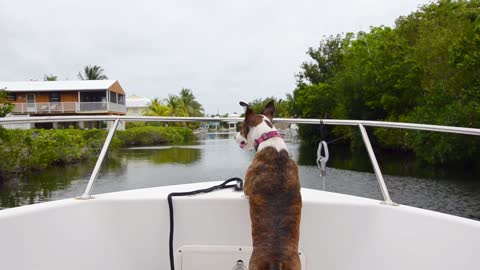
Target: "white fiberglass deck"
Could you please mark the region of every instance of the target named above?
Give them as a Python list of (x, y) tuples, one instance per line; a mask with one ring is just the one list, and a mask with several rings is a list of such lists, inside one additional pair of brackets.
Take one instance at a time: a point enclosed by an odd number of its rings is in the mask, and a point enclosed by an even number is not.
[[(166, 195), (171, 192), (188, 191), (211, 186), (218, 183), (200, 183), (188, 185), (161, 187), (97, 195), (91, 200), (70, 199), (15, 208), (0, 211), (0, 253), (1, 269), (47, 269), (51, 270), (76, 269), (169, 269), (168, 248), (169, 219)], [(305, 261), (304, 269), (429, 269), (433, 270), (452, 269), (478, 269), (478, 251), (480, 247), (480, 222), (405, 206), (388, 206), (374, 200), (302, 188), (303, 204), (300, 245)], [(213, 193), (188, 197), (174, 197), (175, 221), (175, 249), (187, 245), (242, 247), (251, 245), (248, 201), (241, 192), (222, 190)], [(205, 269), (199, 261), (197, 269)]]

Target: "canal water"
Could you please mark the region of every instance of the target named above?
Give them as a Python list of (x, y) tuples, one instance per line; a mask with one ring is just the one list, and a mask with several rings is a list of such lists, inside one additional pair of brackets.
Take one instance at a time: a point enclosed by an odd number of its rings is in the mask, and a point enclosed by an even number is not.
[[(222, 181), (232, 177), (243, 177), (255, 153), (241, 150), (230, 135), (206, 134), (191, 145), (129, 148), (110, 152), (95, 185), (93, 193), (101, 193), (168, 185), (210, 181)], [(437, 211), (473, 219), (480, 220), (480, 183), (478, 173), (452, 168), (441, 169), (418, 166), (411, 162), (411, 157), (393, 158), (389, 155), (380, 153), (378, 157), (392, 199), (398, 203)], [(366, 152), (353, 155), (348, 148), (336, 145), (330, 145), (330, 160), (327, 166), (327, 175), (324, 182), (315, 163), (316, 149), (301, 146), (296, 143), (288, 143), (292, 157), (298, 162), (302, 187), (317, 189), (377, 199), (381, 199), (381, 194)], [(95, 162), (84, 162), (79, 164), (53, 168), (27, 175), (22, 178), (10, 180), (0, 184), (0, 209), (78, 196), (82, 194)]]

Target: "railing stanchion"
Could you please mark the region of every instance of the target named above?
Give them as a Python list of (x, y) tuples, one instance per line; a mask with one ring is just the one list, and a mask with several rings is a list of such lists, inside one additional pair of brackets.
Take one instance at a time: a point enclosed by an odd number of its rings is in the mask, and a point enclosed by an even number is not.
[(91, 192), (96, 179), (99, 173), (102, 164), (109, 147), (110, 143), (117, 128), (120, 120), (121, 119), (117, 118), (111, 128), (107, 136), (95, 166), (90, 178), (87, 186), (82, 196), (77, 198), (80, 199), (92, 199)]
[(362, 124), (358, 124), (360, 130), (362, 135), (363, 140), (367, 149), (372, 165), (382, 193), (384, 201), (385, 204), (390, 205), (396, 205), (391, 199), (382, 174), (372, 147), (367, 133), (365, 128)]

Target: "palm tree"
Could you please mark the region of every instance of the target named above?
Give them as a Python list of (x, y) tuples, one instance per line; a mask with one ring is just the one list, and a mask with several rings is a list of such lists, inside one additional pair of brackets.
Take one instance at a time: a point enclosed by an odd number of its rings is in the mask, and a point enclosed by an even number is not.
[(93, 66), (85, 66), (84, 68), (84, 72), (83, 76), (79, 71), (78, 76), (81, 80), (105, 80), (109, 78), (107, 76), (103, 74), (104, 70), (99, 66), (95, 65)]
[(293, 96), (288, 94), (287, 95), (286, 100), (276, 98), (272, 96), (264, 99), (258, 98), (254, 100), (250, 103), (251, 108), (256, 112), (261, 112), (265, 106), (269, 101), (274, 100), (276, 109), (276, 113), (275, 116), (278, 117), (290, 117), (291, 114), (290, 114), (291, 106), (293, 106)]
[(187, 111), (189, 117), (190, 116), (203, 116), (203, 112), (204, 112), (202, 105), (197, 101), (191, 90), (186, 88), (182, 88), (180, 92), (180, 96), (179, 97), (182, 101)]
[(170, 116), (171, 114), (171, 108), (165, 105), (157, 98), (154, 98), (148, 107), (146, 112), (145, 113), (146, 116)]
[(52, 75), (53, 74), (47, 75), (45, 74), (43, 78), (44, 81), (56, 81), (58, 80), (58, 76)]
[(169, 97), (165, 99), (165, 103), (167, 107), (169, 107), (171, 111), (171, 115), (176, 116), (188, 116), (188, 112), (182, 99), (175, 95), (169, 95)]
[(287, 94), (286, 97), (287, 109), (289, 116), (291, 116), (295, 118), (298, 114), (295, 102), (295, 99), (293, 95), (291, 94)]

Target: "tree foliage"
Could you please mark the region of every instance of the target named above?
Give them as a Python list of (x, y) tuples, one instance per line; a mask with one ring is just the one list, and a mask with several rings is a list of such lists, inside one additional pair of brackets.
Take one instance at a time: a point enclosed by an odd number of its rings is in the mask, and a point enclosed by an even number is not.
[[(396, 121), (472, 127), (480, 127), (480, 0), (460, 1), (441, 0), (421, 7), (409, 15), (398, 18), (394, 27), (380, 26), (371, 28), (369, 32), (351, 33), (323, 38), (318, 48), (309, 48), (307, 52), (312, 60), (303, 64), (297, 78), (297, 85), (294, 91), (291, 113), (303, 117), (322, 118), (326, 115), (333, 118)], [(472, 160), (480, 151), (480, 142), (474, 138), (462, 136), (402, 130), (375, 129), (373, 139), (383, 148), (412, 150), (420, 157), (431, 163), (441, 163), (453, 160), (465, 161)], [(338, 127), (333, 134), (348, 134), (355, 141), (357, 131)], [(316, 140), (312, 135), (315, 131), (310, 127), (302, 127), (301, 134), (306, 139)]]
[(4, 117), (13, 111), (14, 106), (8, 99), (8, 92), (4, 89), (0, 89), (0, 117)]
[(52, 74), (48, 75), (46, 73), (43, 78), (44, 81), (56, 81), (58, 80), (58, 76), (56, 76)]
[(148, 107), (146, 112), (145, 113), (146, 116), (170, 116), (171, 114), (171, 108), (165, 105), (157, 98), (154, 98)]
[(202, 105), (198, 102), (190, 89), (182, 88), (178, 95), (170, 94), (167, 99), (166, 97), (163, 101), (157, 98), (153, 99), (146, 112), (145, 115), (150, 116), (192, 116), (196, 117), (204, 115), (204, 110)]
[(275, 117), (286, 118), (290, 117), (290, 107), (289, 98), (291, 98), (291, 95), (287, 95), (287, 99), (286, 100), (273, 97), (268, 97), (263, 99), (261, 98), (254, 99), (254, 100), (250, 102), (250, 105), (253, 110), (258, 113), (262, 112), (266, 104), (272, 100), (274, 100), (275, 104), (276, 111), (275, 113)]
[(86, 66), (85, 66), (83, 70), (83, 75), (80, 71), (78, 74), (79, 79), (84, 80), (106, 80), (109, 78), (104, 74), (104, 70), (102, 67), (95, 65), (92, 66), (90, 65)]
[(196, 117), (204, 115), (204, 111), (203, 107), (196, 99), (191, 90), (186, 88), (182, 88), (179, 94), (179, 98), (183, 104), (188, 115), (189, 116), (196, 116)]

